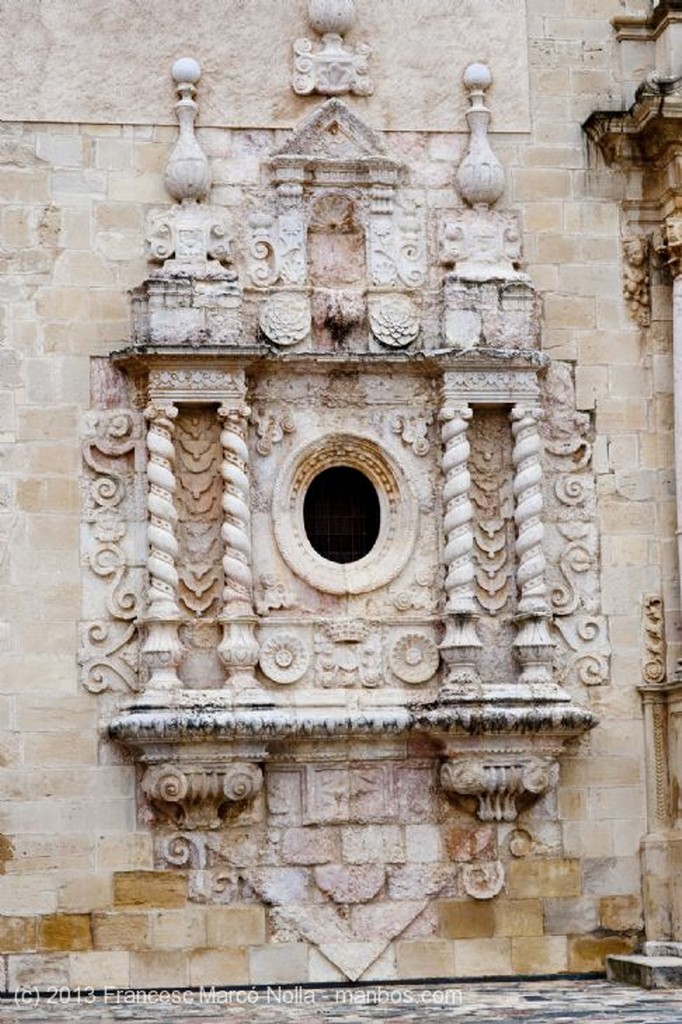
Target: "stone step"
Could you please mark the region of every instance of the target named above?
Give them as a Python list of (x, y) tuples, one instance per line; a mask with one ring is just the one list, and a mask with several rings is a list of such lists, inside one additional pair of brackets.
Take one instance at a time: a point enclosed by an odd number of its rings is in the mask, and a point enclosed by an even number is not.
[(608, 980), (623, 984), (634, 985), (648, 989), (661, 989), (682, 988), (682, 957), (678, 956), (662, 955), (658, 956), (635, 954), (633, 955), (611, 955), (606, 958), (606, 971)]

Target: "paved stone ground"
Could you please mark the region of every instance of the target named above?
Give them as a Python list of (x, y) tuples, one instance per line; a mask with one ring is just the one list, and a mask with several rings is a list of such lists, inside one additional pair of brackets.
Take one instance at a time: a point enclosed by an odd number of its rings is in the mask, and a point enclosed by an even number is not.
[(0, 1000), (0, 1020), (5, 1024), (104, 1024), (121, 1021), (137, 1024), (213, 1024), (217, 1021), (227, 1021), (231, 1024), (358, 1024), (362, 1022), (389, 1022), (393, 1024), (434, 1024), (482, 1022), (489, 1024), (600, 1024), (682, 1024), (682, 991), (652, 992), (591, 980), (540, 982), (470, 983), (426, 986), (409, 983), (345, 989), (274, 988), (263, 991), (246, 990), (160, 991), (156, 993), (125, 991), (110, 993), (106, 999), (83, 990), (20, 994), (18, 1002), (12, 998)]

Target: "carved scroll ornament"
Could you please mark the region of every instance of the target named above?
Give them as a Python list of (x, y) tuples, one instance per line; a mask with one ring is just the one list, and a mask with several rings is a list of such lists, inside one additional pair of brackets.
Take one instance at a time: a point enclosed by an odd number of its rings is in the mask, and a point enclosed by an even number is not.
[(86, 535), (84, 558), (92, 574), (92, 589), (99, 609), (99, 617), (82, 623), (79, 657), (82, 686), (91, 692), (98, 693), (108, 689), (138, 690), (139, 640), (136, 621), (139, 611), (141, 584), (131, 563), (129, 525), (135, 514), (134, 472), (134, 454), (141, 441), (141, 425), (138, 415), (127, 408), (89, 413), (85, 426), (85, 437), (82, 448), (87, 485), (84, 495), (84, 518), (89, 527)]
[(141, 788), (159, 818), (184, 829), (214, 829), (221, 826), (226, 812), (230, 805), (243, 805), (254, 798), (262, 786), (262, 771), (258, 766), (248, 763), (229, 762), (218, 765), (205, 765), (192, 763), (180, 765), (170, 764), (156, 765), (148, 768), (142, 778)]
[(483, 821), (515, 821), (519, 812), (518, 801), (523, 796), (537, 797), (557, 784), (558, 766), (552, 761), (531, 757), (520, 761), (465, 760), (445, 762), (441, 767), (440, 780), (446, 792), (462, 796), (475, 796), (478, 802), (477, 817)]

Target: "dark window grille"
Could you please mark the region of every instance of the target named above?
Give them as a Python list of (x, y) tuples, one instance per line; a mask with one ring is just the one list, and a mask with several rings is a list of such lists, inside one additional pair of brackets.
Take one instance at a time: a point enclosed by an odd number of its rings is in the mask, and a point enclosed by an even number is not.
[(309, 541), (316, 552), (329, 561), (342, 564), (358, 561), (370, 552), (377, 540), (380, 526), (380, 508), (378, 496), (373, 485), (363, 473), (351, 467), (339, 466), (323, 470), (311, 483), (304, 499), (303, 514), (305, 530)]

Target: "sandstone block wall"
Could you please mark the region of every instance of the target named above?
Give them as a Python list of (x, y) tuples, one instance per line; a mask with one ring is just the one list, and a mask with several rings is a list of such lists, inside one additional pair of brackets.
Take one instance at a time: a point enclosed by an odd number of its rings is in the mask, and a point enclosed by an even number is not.
[[(198, 890), (200, 870), (160, 863), (152, 831), (136, 814), (136, 769), (103, 734), (98, 701), (79, 681), (78, 659), (83, 570), (79, 549), (82, 415), (90, 404), (91, 360), (126, 346), (130, 338), (128, 292), (147, 276), (143, 226), (150, 208), (168, 203), (162, 176), (176, 127), (118, 116), (93, 123), (42, 120), (41, 109), (51, 109), (36, 82), (25, 83), (34, 96), (28, 120), (9, 119), (0, 128), (0, 780), (0, 983), (11, 989), (24, 985), (139, 986), (338, 981), (346, 976), (311, 942), (287, 937), (286, 925), (252, 894), (227, 904)], [(620, 105), (621, 89), (609, 19), (621, 9), (613, 0), (527, 0), (527, 51), (512, 68), (503, 59), (503, 39), (474, 26), (483, 35), (472, 60), (487, 46), (496, 77), (490, 96), (494, 147), (508, 174), (504, 205), (520, 210), (527, 270), (543, 298), (542, 347), (561, 367), (594, 431), (601, 603), (612, 654), (607, 674), (574, 673), (571, 696), (597, 714), (601, 722), (563, 763), (558, 791), (523, 813), (514, 825), (484, 825), (426, 783), (423, 816), (412, 807), (399, 825), (377, 825), (374, 834), (390, 869), (384, 882), (409, 900), (433, 871), (433, 898), (401, 928), (397, 920), (371, 926), (393, 938), (362, 973), (363, 980), (600, 971), (607, 953), (630, 951), (643, 933), (640, 841), (646, 830), (645, 750), (638, 688), (648, 653), (641, 620), (646, 596), (663, 599), (671, 665), (680, 639), (674, 505), (670, 286), (662, 269), (652, 272), (650, 328), (634, 323), (623, 296), (622, 201), (636, 198), (637, 183), (603, 167), (589, 152), (580, 125), (594, 109)], [(389, 108), (377, 98), (392, 92), (377, 72), (375, 105), (362, 115), (385, 134), (392, 154), (408, 163), (433, 212), (456, 202), (452, 177), (466, 140), (463, 122), (396, 131)], [(356, 885), (376, 859), (351, 816), (325, 825), (283, 824), (270, 885), (297, 893), (337, 858), (353, 870)], [(262, 186), (262, 163), (287, 130), (265, 123), (223, 128), (216, 104), (215, 122), (197, 132), (213, 168), (212, 203), (233, 208), (241, 188)], [(491, 899), (473, 899), (462, 888), (462, 871), (483, 849), (506, 866), (505, 888)], [(408, 41), (404, 58), (423, 97), (446, 88), (457, 97), (462, 68), (454, 64), (433, 74), (423, 52), (418, 63)], [(374, 14), (356, 29), (379, 53), (392, 36), (391, 25)], [(527, 74), (529, 121), (506, 124), (503, 99), (512, 84), (522, 107)], [(169, 54), (150, 50), (144, 60), (166, 75)], [(256, 830), (267, 805), (259, 804), (251, 827)], [(201, 61), (205, 28), (192, 49)], [(362, 935), (362, 901), (352, 913)]]

